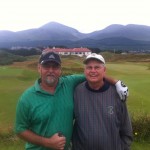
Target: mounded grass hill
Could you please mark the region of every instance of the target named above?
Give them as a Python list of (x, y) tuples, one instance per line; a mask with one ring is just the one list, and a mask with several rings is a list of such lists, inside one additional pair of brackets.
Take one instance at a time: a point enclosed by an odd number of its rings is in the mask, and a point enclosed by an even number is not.
[(21, 56), (11, 54), (7, 52), (1, 51), (0, 49), (0, 65), (8, 65), (13, 63), (14, 62), (21, 62), (26, 60), (26, 58)]

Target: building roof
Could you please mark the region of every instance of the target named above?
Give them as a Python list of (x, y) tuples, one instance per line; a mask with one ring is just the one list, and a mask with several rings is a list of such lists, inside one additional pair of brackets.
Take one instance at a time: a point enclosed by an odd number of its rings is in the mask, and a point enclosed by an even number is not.
[(59, 48), (47, 48), (43, 50), (46, 51), (53, 51), (58, 53), (61, 52), (90, 52), (92, 51), (87, 48), (71, 48), (73, 49), (69, 48), (71, 49)]

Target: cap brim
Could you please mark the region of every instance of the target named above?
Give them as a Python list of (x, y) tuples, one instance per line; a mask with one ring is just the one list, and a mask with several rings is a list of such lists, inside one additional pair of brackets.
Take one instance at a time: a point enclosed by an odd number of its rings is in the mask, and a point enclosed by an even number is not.
[(105, 63), (97, 58), (93, 57), (91, 57), (83, 61), (84, 65), (85, 64), (90, 60), (96, 60), (104, 64), (105, 64)]
[(51, 59), (47, 60), (45, 60), (40, 63), (40, 64), (44, 64), (48, 62), (53, 62), (58, 64), (61, 65), (61, 63), (55, 60)]

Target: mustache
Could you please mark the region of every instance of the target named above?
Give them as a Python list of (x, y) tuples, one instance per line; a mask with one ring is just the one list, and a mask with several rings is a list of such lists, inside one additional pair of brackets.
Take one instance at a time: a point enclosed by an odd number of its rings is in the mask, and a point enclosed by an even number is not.
[(48, 74), (45, 76), (50, 77), (55, 77), (55, 75), (53, 74)]

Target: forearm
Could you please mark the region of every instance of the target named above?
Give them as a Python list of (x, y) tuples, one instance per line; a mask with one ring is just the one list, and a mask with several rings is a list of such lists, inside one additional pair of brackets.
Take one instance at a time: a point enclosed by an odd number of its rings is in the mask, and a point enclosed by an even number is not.
[(124, 146), (126, 149), (124, 150), (129, 150), (132, 142), (133, 140), (133, 132), (131, 120), (128, 112), (126, 103), (121, 103), (122, 105), (122, 119), (121, 123), (122, 121), (121, 125), (122, 124), (120, 132), (120, 135), (122, 142), (123, 140)]
[(38, 145), (45, 147), (46, 145), (46, 138), (38, 135), (29, 130), (27, 130), (17, 135), (19, 136), (19, 137), (24, 140), (33, 144)]
[(104, 77), (106, 81), (108, 81), (110, 84), (115, 85), (116, 84), (118, 80), (113, 78), (106, 75), (104, 76), (106, 77)]
[(54, 149), (58, 149), (63, 150), (66, 142), (66, 138), (63, 136), (61, 136), (57, 133), (56, 133), (52, 136), (48, 138), (40, 136), (36, 134), (29, 130), (27, 130), (23, 132), (17, 135), (24, 140), (36, 145), (40, 145), (40, 146)]
[(121, 137), (123, 145), (123, 149), (126, 150), (130, 150), (131, 149), (131, 145), (132, 141), (133, 141), (132, 136), (124, 136), (122, 137)]

